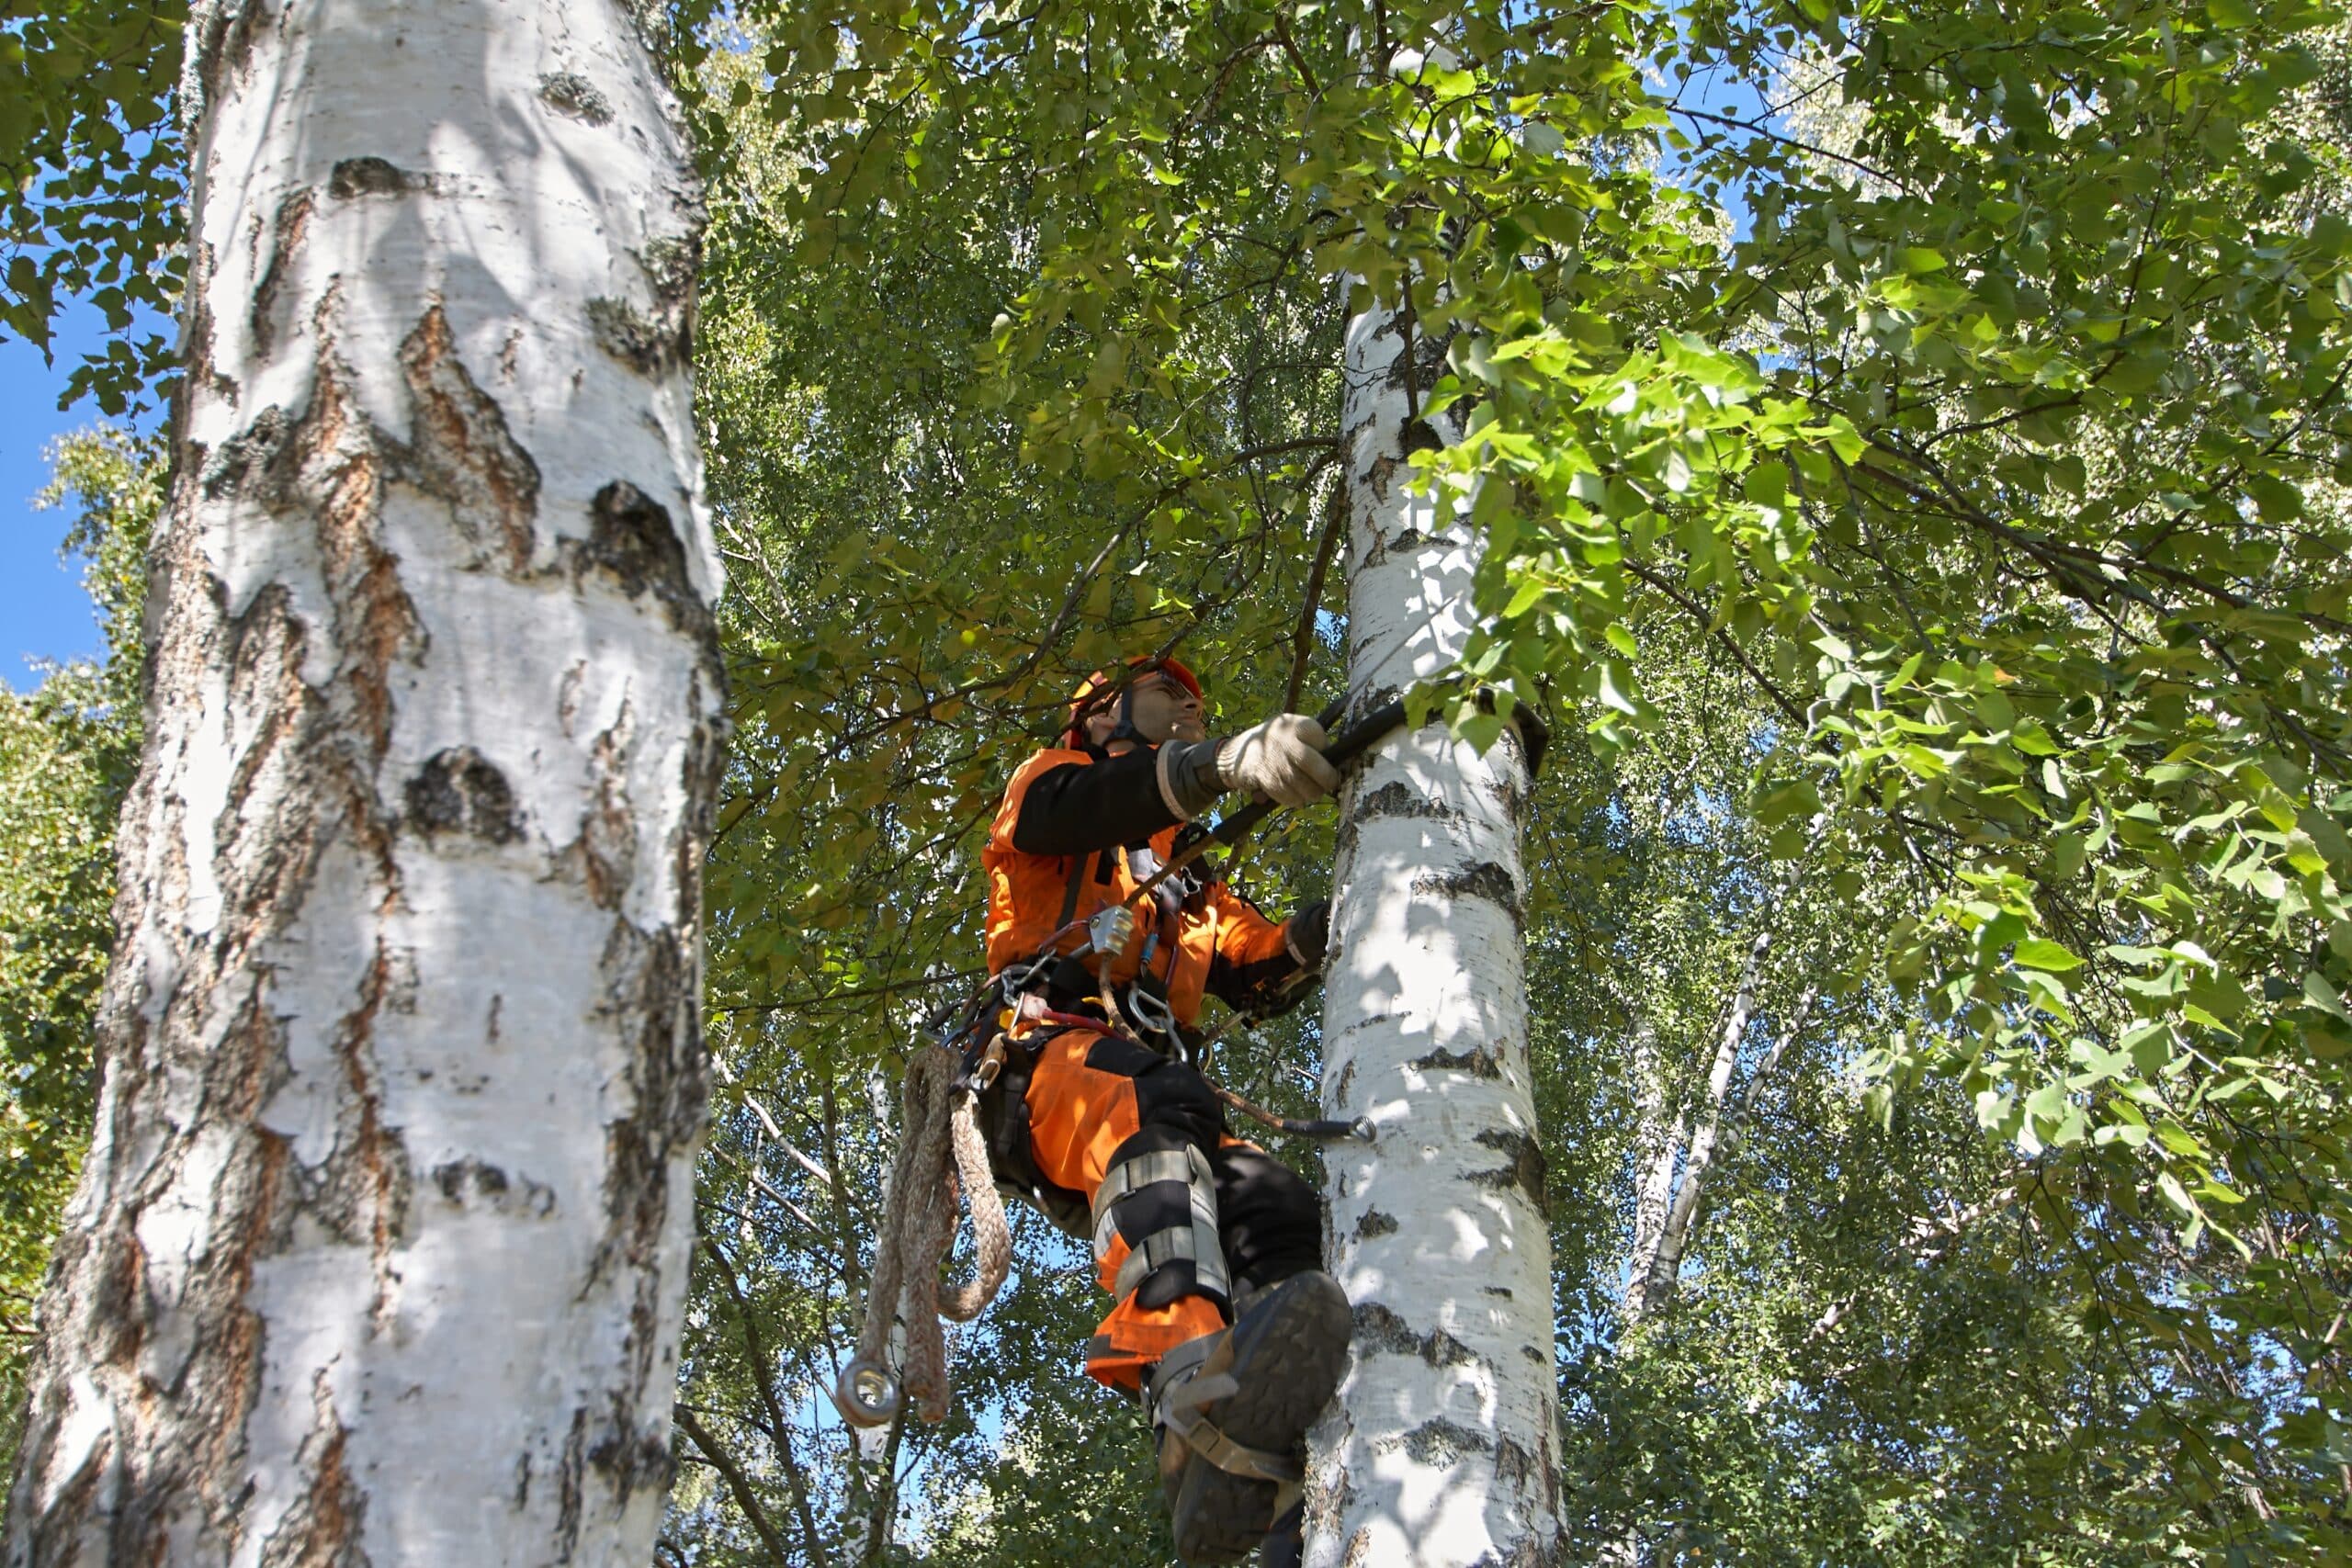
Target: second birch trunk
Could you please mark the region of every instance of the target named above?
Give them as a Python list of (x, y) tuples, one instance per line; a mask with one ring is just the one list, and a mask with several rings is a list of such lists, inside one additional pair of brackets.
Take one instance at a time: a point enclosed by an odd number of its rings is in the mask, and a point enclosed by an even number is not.
[[(1380, 1131), (1374, 1145), (1340, 1145), (1328, 1154), (1331, 1267), (1356, 1308), (1352, 1363), (1332, 1410), (1311, 1437), (1307, 1562), (1315, 1568), (1464, 1568), (1555, 1561), (1558, 1504), (1551, 1254), (1529, 1068), (1519, 837), (1529, 777), (1516, 734), (1482, 754), (1435, 724), (1382, 744), (1352, 778), (1342, 806), (1324, 1024), (1326, 1114), (1371, 1117)], [(1449, 668), (1470, 633), (1476, 545), (1458, 505), (1414, 492), (1406, 451), (1428, 433), (1416, 425), (1410, 320), (1375, 306), (1351, 321), (1346, 348), (1345, 474), (1351, 519), (1350, 603), (1351, 684), (1362, 705)]]

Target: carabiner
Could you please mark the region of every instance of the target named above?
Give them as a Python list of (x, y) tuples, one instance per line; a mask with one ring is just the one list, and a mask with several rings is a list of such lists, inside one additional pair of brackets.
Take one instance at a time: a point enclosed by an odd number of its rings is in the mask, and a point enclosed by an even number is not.
[(834, 1402), (846, 1420), (856, 1427), (876, 1427), (888, 1424), (899, 1414), (903, 1403), (903, 1393), (899, 1379), (883, 1364), (862, 1356), (853, 1359), (841, 1371), (834, 1393)]

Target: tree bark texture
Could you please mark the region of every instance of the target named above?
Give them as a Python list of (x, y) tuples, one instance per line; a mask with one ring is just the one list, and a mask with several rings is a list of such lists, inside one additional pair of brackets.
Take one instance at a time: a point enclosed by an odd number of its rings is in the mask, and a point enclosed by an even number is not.
[(1711, 1065), (1703, 1110), (1690, 1144), (1669, 1212), (1647, 1257), (1636, 1255), (1629, 1286), (1626, 1317), (1629, 1323), (1660, 1309), (1673, 1297), (1689, 1235), (1718, 1150), (1724, 1107), (1735, 1068), (1757, 1007), (1763, 969), (1773, 942), (1770, 927), (1757, 937), (1728, 1001)]
[[(1385, 742), (1353, 776), (1342, 804), (1323, 1036), (1327, 1114), (1371, 1117), (1378, 1138), (1327, 1152), (1332, 1269), (1356, 1306), (1351, 1365), (1336, 1403), (1311, 1438), (1307, 1562), (1317, 1568), (1436, 1568), (1554, 1562), (1559, 1536), (1551, 1251), (1528, 1060), (1519, 835), (1530, 780), (1515, 732), (1483, 755), (1435, 724)], [(1438, 345), (1412, 338), (1410, 319), (1375, 308), (1354, 318), (1348, 333), (1345, 444), (1350, 527), (1351, 682), (1362, 705), (1449, 667), (1470, 631), (1476, 545), (1458, 505), (1412, 492), (1405, 453), (1444, 437), (1417, 419), (1418, 390), (1433, 381)]]
[(97, 1043), (104, 1077), (95, 1141), (41, 1304), (42, 1339), (6, 1542), (11, 1565), (646, 1563), (671, 1473), (671, 1413), (707, 1066), (699, 1028), (698, 868), (721, 757), (724, 698), (709, 607), (720, 582), (700, 494), (687, 368), (699, 201), (670, 105), (627, 12), (616, 0), (255, 3), (200, 6), (190, 29), (193, 242), (170, 517), (153, 571), (148, 750), (122, 829), (118, 943)]
[(1647, 1263), (1665, 1234), (1688, 1122), (1669, 1078), (1669, 1068), (1653, 1021), (1645, 1014), (1635, 1015), (1630, 1032), (1629, 1064), (1634, 1105), (1632, 1237), (1623, 1297), (1624, 1314), (1628, 1323), (1639, 1317), (1644, 1309)]

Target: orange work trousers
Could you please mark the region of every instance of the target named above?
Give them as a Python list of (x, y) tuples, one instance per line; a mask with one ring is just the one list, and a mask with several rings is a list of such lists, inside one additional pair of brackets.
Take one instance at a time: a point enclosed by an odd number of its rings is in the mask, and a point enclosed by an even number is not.
[[(1221, 1102), (1197, 1070), (1119, 1036), (1069, 1027), (1046, 1040), (1030, 1072), (1025, 1100), (1032, 1157), (1044, 1180), (1093, 1201), (1108, 1172), (1127, 1159), (1162, 1150), (1200, 1149), (1213, 1182), (1221, 1266), (1180, 1258), (1162, 1263), (1117, 1301), (1087, 1346), (1087, 1371), (1107, 1385), (1135, 1388), (1144, 1370), (1178, 1345), (1220, 1329), (1229, 1319), (1232, 1295), (1321, 1265), (1322, 1205), (1306, 1180), (1254, 1145), (1226, 1134)], [(1195, 1209), (1184, 1181), (1160, 1181), (1125, 1193), (1109, 1206), (1094, 1235), (1099, 1280), (1111, 1292), (1134, 1247), (1153, 1232), (1191, 1224)]]

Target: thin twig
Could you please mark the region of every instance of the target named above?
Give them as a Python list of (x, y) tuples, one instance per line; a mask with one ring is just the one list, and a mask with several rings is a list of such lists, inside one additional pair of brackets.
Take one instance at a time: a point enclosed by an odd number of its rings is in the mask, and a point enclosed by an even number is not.
[(1293, 660), (1281, 711), (1297, 712), (1312, 653), (1317, 615), (1323, 588), (1339, 541), (1345, 530), (1347, 488), (1343, 480), (1334, 483), (1326, 506), (1327, 516), (1303, 597), (1299, 617), (1293, 637)]

